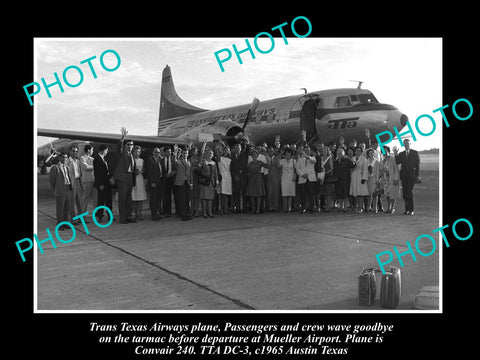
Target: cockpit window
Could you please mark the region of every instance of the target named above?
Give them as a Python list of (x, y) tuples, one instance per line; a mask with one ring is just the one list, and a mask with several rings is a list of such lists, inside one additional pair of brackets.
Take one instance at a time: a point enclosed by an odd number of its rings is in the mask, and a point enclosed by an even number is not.
[(369, 93), (371, 94), (358, 94), (359, 103), (362, 104), (378, 103), (377, 99), (375, 98), (373, 94)]
[(360, 93), (345, 95), (326, 97), (327, 101), (325, 102), (325, 106), (339, 108), (357, 106), (369, 104), (378, 103), (378, 101), (372, 93), (364, 90)]
[(360, 104), (360, 101), (358, 97), (356, 96), (358, 95), (351, 95), (350, 97), (351, 103), (352, 105), (356, 105)]
[(334, 107), (336, 108), (339, 107), (343, 107), (352, 106), (349, 96), (339, 96), (338, 98), (337, 96)]

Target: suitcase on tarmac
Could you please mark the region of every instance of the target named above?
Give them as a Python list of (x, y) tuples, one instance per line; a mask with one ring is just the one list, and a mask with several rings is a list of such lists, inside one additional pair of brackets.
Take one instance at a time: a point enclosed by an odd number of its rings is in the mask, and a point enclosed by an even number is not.
[(414, 305), (416, 309), (427, 310), (434, 310), (439, 309), (439, 286), (423, 286), (416, 295), (414, 301)]
[(376, 296), (376, 279), (375, 272), (373, 268), (366, 269), (362, 269), (362, 270), (358, 277), (358, 304), (364, 306), (371, 306), (374, 304)]
[(386, 272), (382, 276), (381, 282), (380, 297), (380, 306), (387, 308), (395, 308), (398, 306), (401, 294), (401, 273), (399, 268), (392, 266), (390, 266)]

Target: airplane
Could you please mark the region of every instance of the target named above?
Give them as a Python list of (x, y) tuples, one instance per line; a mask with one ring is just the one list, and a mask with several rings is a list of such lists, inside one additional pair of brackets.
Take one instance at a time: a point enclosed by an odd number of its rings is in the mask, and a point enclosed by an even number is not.
[[(377, 100), (371, 91), (361, 88), (361, 81), (356, 88), (340, 88), (309, 92), (305, 89), (304, 93), (260, 102), (256, 97), (252, 103), (214, 110), (208, 110), (196, 107), (182, 100), (176, 92), (170, 67), (166, 64), (162, 76), (159, 117), (157, 135), (148, 136), (128, 134), (127, 138), (144, 147), (152, 147), (166, 145), (175, 145), (200, 144), (204, 141), (221, 140), (231, 145), (247, 135), (251, 143), (272, 143), (278, 134), (283, 144), (298, 143), (302, 129), (306, 134), (306, 139), (309, 143), (337, 141), (342, 136), (347, 143), (354, 138), (358, 140), (365, 137), (365, 130), (368, 129), (373, 139), (376, 134), (387, 130), (393, 132), (394, 127), (401, 129), (407, 124), (408, 117), (392, 105), (381, 103)], [(121, 134), (49, 129), (39, 128), (36, 135), (90, 141), (95, 147), (95, 143), (117, 144)]]

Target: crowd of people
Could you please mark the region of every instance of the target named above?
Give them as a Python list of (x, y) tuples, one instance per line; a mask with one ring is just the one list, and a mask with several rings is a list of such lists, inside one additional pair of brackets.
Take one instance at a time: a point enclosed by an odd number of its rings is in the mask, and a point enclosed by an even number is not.
[[(193, 144), (182, 147), (155, 147), (150, 157), (142, 156), (142, 148), (127, 138), (128, 131), (122, 127), (115, 169), (107, 160), (108, 147), (101, 144), (95, 156), (90, 145), (84, 147), (85, 154), (78, 158), (78, 146), (71, 146), (69, 154), (62, 153), (55, 157), (58, 161), (50, 170), (50, 184), (56, 198), (57, 223), (68, 221), (75, 223), (72, 219), (86, 211), (89, 201), (113, 209), (112, 194), (118, 192), (118, 222), (122, 224), (144, 220), (143, 205), (148, 201), (151, 221), (157, 221), (165, 217), (176, 216), (186, 222), (194, 217), (213, 218), (217, 214), (279, 212), (313, 213), (335, 211), (345, 213), (350, 210), (359, 213), (396, 213), (396, 200), (403, 196), (405, 203), (405, 214), (414, 215), (414, 185), (420, 182), (419, 172), (420, 160), (418, 152), (410, 148), (410, 140), (404, 140), (405, 150), (399, 153), (397, 148), (384, 147), (386, 153), (382, 154), (377, 142), (371, 140), (367, 129), (365, 142), (352, 141), (347, 145), (341, 137), (338, 144), (333, 143), (308, 145), (303, 131), (301, 140), (296, 144), (282, 144), (278, 135), (273, 144), (251, 144), (246, 136), (239, 142), (230, 147), (220, 140), (209, 144), (205, 141), (199, 148)], [(101, 207), (96, 214), (96, 221), (103, 222), (104, 213)]]

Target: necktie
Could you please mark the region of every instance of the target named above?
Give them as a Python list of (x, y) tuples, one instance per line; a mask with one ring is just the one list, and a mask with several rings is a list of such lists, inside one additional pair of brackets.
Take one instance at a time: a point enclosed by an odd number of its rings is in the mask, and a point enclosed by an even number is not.
[(108, 172), (109, 172), (108, 165), (107, 161), (102, 157), (102, 159), (106, 167), (107, 171)]
[(132, 172), (134, 172), (135, 163), (133, 157), (131, 153), (130, 154), (130, 164)]
[(162, 169), (160, 161), (160, 159), (156, 159), (156, 163), (159, 169), (160, 178), (162, 175)]
[(70, 180), (68, 174), (68, 170), (64, 164), (63, 163), (62, 168), (65, 179), (65, 184), (68, 185), (70, 184)]

